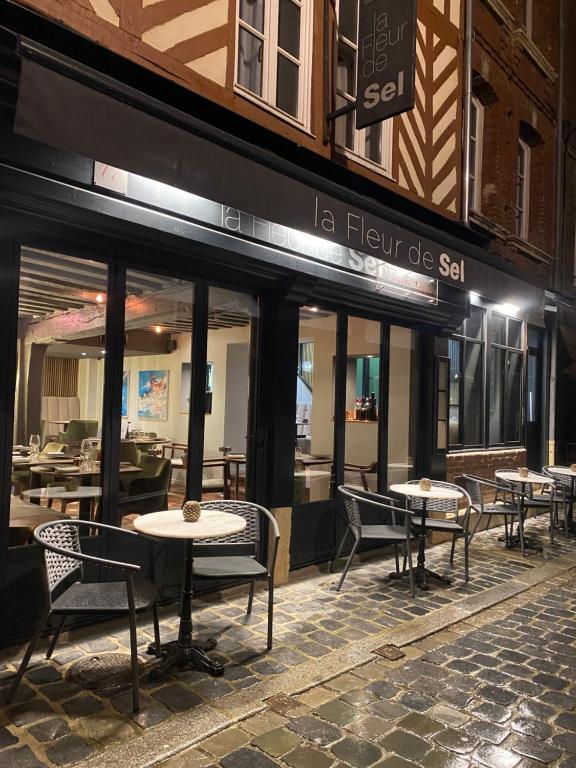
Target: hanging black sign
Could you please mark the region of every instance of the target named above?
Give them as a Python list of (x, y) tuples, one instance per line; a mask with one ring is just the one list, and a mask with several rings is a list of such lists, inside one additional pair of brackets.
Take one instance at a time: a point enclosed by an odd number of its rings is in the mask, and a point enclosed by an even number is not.
[(413, 108), (415, 95), (415, 63), (417, 0), (360, 0), (358, 46), (356, 128), (361, 129)]

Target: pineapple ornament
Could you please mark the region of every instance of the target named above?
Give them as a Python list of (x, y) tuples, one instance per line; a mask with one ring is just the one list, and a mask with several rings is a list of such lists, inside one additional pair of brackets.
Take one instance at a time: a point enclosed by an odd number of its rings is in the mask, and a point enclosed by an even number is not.
[(199, 520), (201, 513), (201, 507), (199, 502), (194, 500), (190, 500), (185, 502), (182, 509), (183, 513), (184, 520), (187, 522), (196, 522)]

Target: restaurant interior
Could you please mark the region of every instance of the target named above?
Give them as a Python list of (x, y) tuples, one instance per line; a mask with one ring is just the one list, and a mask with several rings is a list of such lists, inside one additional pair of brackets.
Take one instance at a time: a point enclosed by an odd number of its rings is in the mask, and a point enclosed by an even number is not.
[[(10, 526), (10, 546), (17, 547), (31, 543), (34, 528), (44, 521), (69, 517), (98, 520), (101, 493), (100, 462), (107, 347), (106, 334), (108, 267), (105, 263), (24, 247), (20, 260), (18, 358), (14, 416)], [(121, 428), (119, 435), (118, 525), (131, 528), (136, 516), (163, 509), (182, 507), (185, 500), (192, 365), (194, 283), (170, 276), (128, 269), (126, 276)], [(210, 286), (209, 294), (202, 499), (245, 498), (251, 363), (259, 319), (259, 300), (247, 294)], [(297, 375), (296, 379), (296, 433), (294, 479), (294, 506), (336, 497), (333, 464), (337, 314), (314, 307), (301, 308)], [(377, 478), (381, 324), (375, 321), (350, 316), (348, 323), (346, 386), (345, 481), (375, 491)], [(417, 334), (409, 329), (390, 326), (388, 429), (388, 482), (404, 482), (412, 476), (417, 380)]]

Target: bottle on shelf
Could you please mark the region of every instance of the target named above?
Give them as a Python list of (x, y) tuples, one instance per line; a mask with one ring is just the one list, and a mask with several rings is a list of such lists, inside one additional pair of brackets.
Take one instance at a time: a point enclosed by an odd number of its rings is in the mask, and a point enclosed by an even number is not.
[(375, 393), (371, 393), (370, 399), (369, 414), (369, 419), (372, 421), (378, 421), (377, 413), (377, 409), (376, 398)]
[(355, 420), (360, 420), (361, 418), (361, 398), (357, 396), (356, 400), (355, 409)]

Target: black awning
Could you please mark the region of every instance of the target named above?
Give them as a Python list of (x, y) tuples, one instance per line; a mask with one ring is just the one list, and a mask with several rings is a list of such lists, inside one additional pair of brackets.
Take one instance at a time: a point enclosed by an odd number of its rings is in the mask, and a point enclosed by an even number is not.
[(543, 291), (468, 255), (474, 248), (447, 233), (429, 229), (422, 223), (391, 211), (369, 199), (356, 197), (351, 204), (344, 189), (340, 198), (322, 191), (322, 181), (310, 176), (310, 184), (291, 176), (239, 152), (224, 145), (220, 131), (220, 143), (201, 134), (190, 117), (151, 99), (145, 101), (146, 108), (142, 108), (143, 95), (81, 65), (71, 69), (89, 85), (50, 67), (63, 58), (54, 56), (54, 62), (44, 51), (42, 59), (51, 66), (44, 66), (24, 55), (23, 59), (14, 131), (31, 139), (165, 183), (209, 200), (322, 239), (440, 281), (455, 288), (474, 291), (496, 301), (519, 303), (538, 311), (543, 305)]

